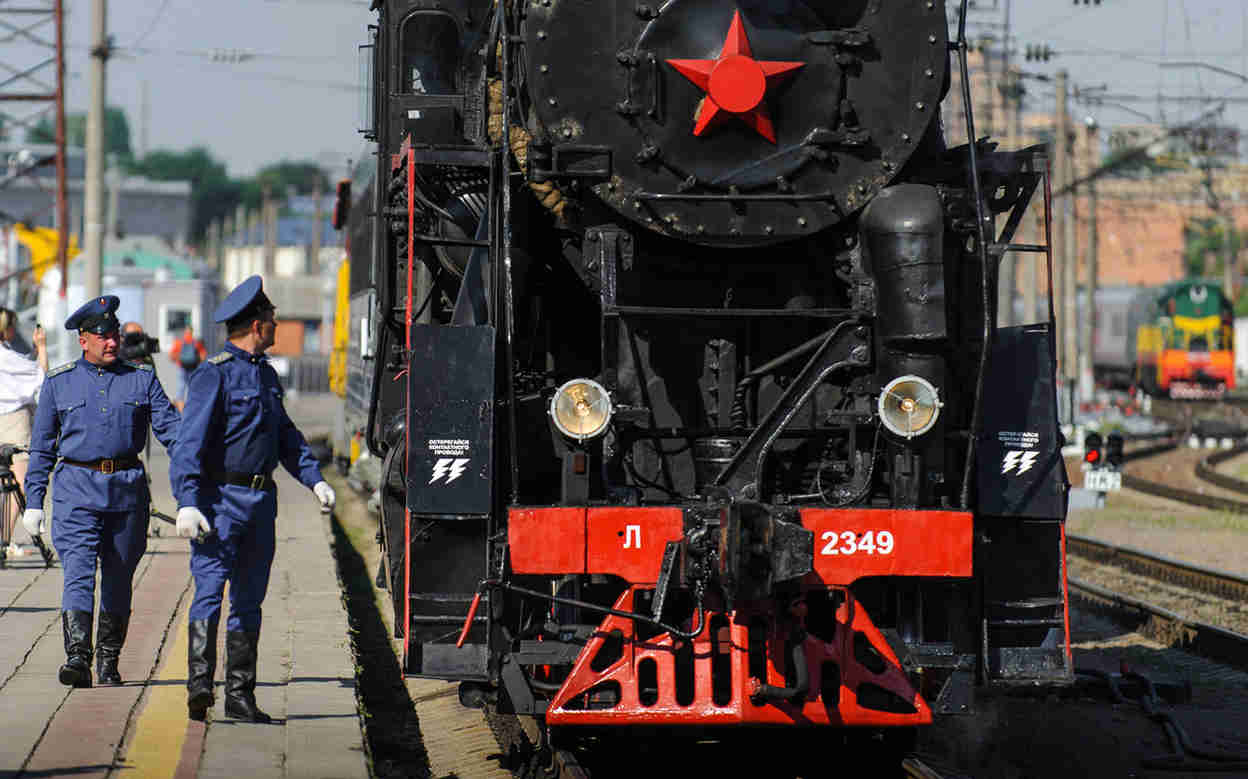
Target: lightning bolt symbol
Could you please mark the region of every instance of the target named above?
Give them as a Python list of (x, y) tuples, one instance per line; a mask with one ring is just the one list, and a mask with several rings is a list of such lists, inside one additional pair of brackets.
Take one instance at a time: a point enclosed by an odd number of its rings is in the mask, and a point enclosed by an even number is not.
[(1031, 469), (1038, 455), (1038, 452), (1030, 451), (1023, 453), (1022, 458), (1017, 473), (1021, 475), (1023, 473)]
[(428, 484), (433, 483), (443, 476), (452, 462), (452, 460), (448, 458), (442, 458), (437, 461), (434, 466), (431, 479)]
[(1008, 473), (1014, 468), (1017, 463), (1019, 458), (1022, 453), (1018, 451), (1008, 451), (1003, 461), (1002, 475)]
[(455, 459), (451, 467), (449, 476), (447, 479), (446, 484), (452, 482), (464, 473), (469, 459)]

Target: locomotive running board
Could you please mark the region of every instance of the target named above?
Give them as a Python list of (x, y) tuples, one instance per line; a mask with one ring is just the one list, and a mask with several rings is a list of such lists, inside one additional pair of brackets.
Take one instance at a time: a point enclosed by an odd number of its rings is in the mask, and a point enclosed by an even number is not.
[[(649, 638), (638, 636), (633, 619), (609, 615), (588, 643), (547, 710), (548, 725), (653, 724), (679, 726), (762, 724), (896, 727), (931, 724), (931, 708), (909, 682), (889, 644), (848, 589), (836, 587), (842, 598), (836, 612), (835, 634), (830, 642), (807, 634), (800, 646), (806, 663), (807, 691), (791, 700), (765, 700), (759, 695), (761, 684), (783, 689), (787, 678), (797, 677), (786, 660), (787, 641), (775, 631), (775, 614), (742, 608), (730, 613), (707, 613), (701, 630), (692, 641), (676, 641), (668, 632)], [(765, 680), (750, 674), (762, 658), (751, 658), (751, 646), (765, 645)], [(637, 586), (627, 589), (614, 604), (616, 610), (633, 611)]]

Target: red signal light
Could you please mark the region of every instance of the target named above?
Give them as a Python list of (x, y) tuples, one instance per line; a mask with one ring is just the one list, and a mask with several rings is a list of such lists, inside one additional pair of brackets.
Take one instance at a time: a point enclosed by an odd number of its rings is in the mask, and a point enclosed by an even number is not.
[(1100, 459), (1100, 452), (1097, 450), (1091, 450), (1086, 452), (1085, 457), (1085, 461), (1091, 464), (1096, 464)]

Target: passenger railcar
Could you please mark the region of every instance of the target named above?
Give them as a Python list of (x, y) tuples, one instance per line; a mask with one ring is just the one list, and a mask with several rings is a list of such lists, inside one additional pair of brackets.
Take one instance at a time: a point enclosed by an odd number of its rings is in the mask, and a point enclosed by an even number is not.
[(363, 433), (368, 423), (371, 384), (374, 373), (371, 329), (375, 306), (375, 287), (373, 282), (374, 208), (377, 148), (370, 142), (351, 167), (350, 177), (337, 183), (333, 226), (344, 233), (344, 257), (337, 274), (333, 341), (329, 371), (331, 390), (343, 400), (333, 425), (332, 447), (335, 463), (343, 471), (367, 450)]
[(377, 141), (370, 272), (370, 355), (367, 446), (384, 459), (382, 530), (385, 570), (408, 675), (461, 680), (461, 700), (541, 717), (549, 732), (645, 725), (697, 728), (752, 725), (905, 727), (931, 722), (935, 712), (969, 712), (975, 692), (994, 685), (1064, 683), (1072, 678), (1062, 550), (1067, 481), (1059, 449), (1052, 323), (996, 329), (997, 263), (1006, 251), (1048, 251), (1010, 241), (1029, 201), (1048, 207), (1044, 148), (1001, 152), (991, 142), (945, 149), (939, 118), (953, 53), (944, 2), (531, 2), (376, 0), (377, 22), (364, 49), (372, 80), (368, 135)]

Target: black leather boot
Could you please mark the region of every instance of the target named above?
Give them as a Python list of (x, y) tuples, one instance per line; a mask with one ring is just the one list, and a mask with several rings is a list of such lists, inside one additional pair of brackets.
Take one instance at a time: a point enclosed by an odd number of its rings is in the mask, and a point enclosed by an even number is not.
[(93, 613), (89, 611), (70, 611), (62, 611), (64, 641), (67, 661), (59, 670), (58, 678), (63, 685), (89, 689), (92, 685), (91, 665), (92, 649), (92, 631)]
[(260, 723), (271, 723), (271, 717), (258, 708), (255, 698), (257, 651), (259, 636), (259, 632), (228, 631), (226, 641), (227, 656), (225, 714), (230, 717)]
[(123, 683), (118, 670), (119, 656), (127, 634), (129, 616), (101, 611), (99, 615), (97, 629), (96, 662), (96, 684), (104, 686), (117, 686)]
[(218, 622), (214, 620), (193, 620), (189, 622), (188, 663), (188, 715), (191, 720), (203, 721), (209, 708), (214, 704), (213, 679), (215, 669)]

